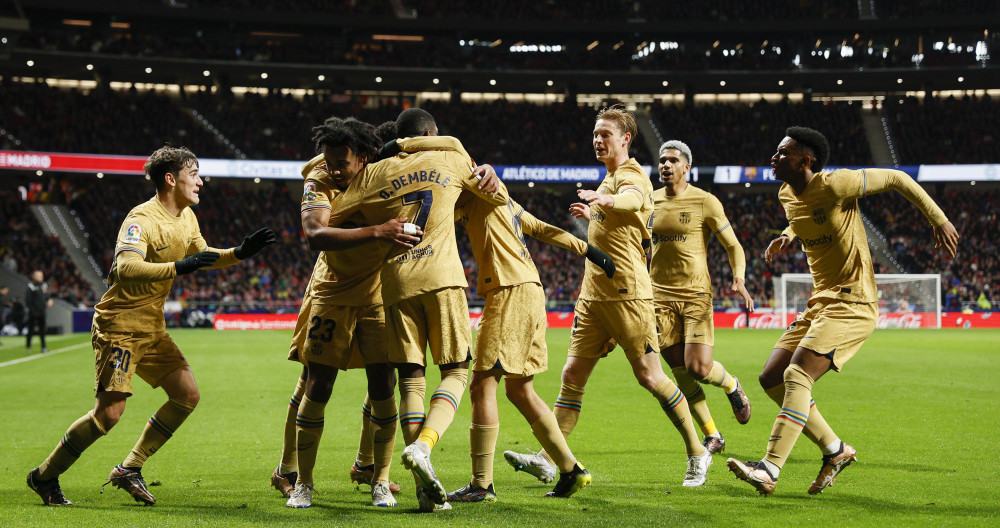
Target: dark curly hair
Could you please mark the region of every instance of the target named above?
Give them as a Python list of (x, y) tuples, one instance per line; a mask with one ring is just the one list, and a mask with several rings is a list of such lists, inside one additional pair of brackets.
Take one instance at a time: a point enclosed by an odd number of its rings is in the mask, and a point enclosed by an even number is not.
[(795, 140), (798, 147), (804, 150), (804, 153), (812, 157), (813, 161), (810, 168), (814, 172), (819, 172), (825, 167), (829, 160), (830, 152), (830, 146), (828, 141), (823, 134), (816, 130), (810, 128), (794, 126), (786, 129), (786, 135)]
[(382, 143), (376, 134), (375, 129), (372, 125), (358, 120), (352, 117), (344, 119), (335, 117), (331, 117), (312, 129), (312, 140), (318, 153), (322, 152), (324, 146), (331, 147), (347, 146), (354, 154), (368, 161), (373, 161)]

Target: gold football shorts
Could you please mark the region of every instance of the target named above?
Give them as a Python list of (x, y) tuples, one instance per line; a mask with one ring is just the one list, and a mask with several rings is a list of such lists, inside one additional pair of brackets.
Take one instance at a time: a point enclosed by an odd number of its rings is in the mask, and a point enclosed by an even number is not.
[(363, 367), (368, 364), (383, 363), (389, 362), (384, 340), (385, 320), (382, 304), (363, 306), (344, 306), (320, 304), (313, 302), (303, 331), (304, 335), (303, 346), (299, 353), (300, 360), (305, 364), (314, 363), (330, 366), (343, 370)]
[(538, 283), (524, 283), (518, 285), (494, 289), (487, 292), (484, 310), (480, 319), (476, 338), (474, 371), (487, 371), (498, 367), (511, 377), (525, 377), (546, 371), (548, 363), (546, 337), (547, 322), (544, 291)]
[(856, 303), (824, 298), (809, 301), (807, 309), (788, 327), (774, 347), (794, 352), (797, 347), (802, 347), (832, 359), (833, 369), (839, 372), (843, 365), (850, 360), (875, 329), (879, 314), (877, 303)]
[(132, 393), (132, 377), (136, 374), (154, 388), (159, 386), (164, 377), (176, 370), (189, 365), (179, 348), (170, 336), (165, 332), (149, 334), (129, 333), (110, 333), (100, 332), (95, 325), (92, 329), (92, 342), (95, 353), (95, 392), (102, 391)]
[(659, 349), (663, 350), (677, 343), (714, 345), (714, 313), (711, 296), (706, 295), (692, 300), (676, 301), (654, 300), (657, 330), (659, 337)]
[(386, 343), (390, 362), (395, 364), (408, 363), (426, 366), (426, 351), (429, 344), (434, 364), (439, 365), (457, 363), (471, 359), (471, 332), (467, 300), (463, 288), (448, 287), (418, 295), (386, 307)]
[(658, 344), (652, 300), (647, 299), (616, 301), (591, 301), (580, 299), (576, 304), (568, 356), (599, 358), (610, 352), (607, 345), (612, 339), (624, 349), (626, 355), (630, 360), (639, 358), (650, 352), (658, 352), (655, 348)]

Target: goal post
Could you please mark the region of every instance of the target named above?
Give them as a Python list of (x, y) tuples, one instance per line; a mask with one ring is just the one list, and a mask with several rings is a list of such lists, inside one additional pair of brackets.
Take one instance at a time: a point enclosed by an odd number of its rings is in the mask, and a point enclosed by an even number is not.
[[(876, 274), (879, 310), (878, 328), (941, 328), (942, 321), (941, 306), (941, 274)], [(810, 274), (784, 274), (775, 279), (775, 297), (781, 301), (776, 310), (782, 314), (783, 326), (787, 327), (800, 312), (804, 311), (812, 290), (812, 278)]]

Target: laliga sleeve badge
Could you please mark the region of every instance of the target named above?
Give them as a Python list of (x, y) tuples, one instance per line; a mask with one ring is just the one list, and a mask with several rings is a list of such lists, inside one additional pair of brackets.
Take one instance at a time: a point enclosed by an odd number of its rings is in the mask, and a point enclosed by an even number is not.
[(314, 182), (307, 182), (304, 187), (302, 202), (311, 202), (316, 200), (317, 196)]
[(123, 239), (123, 243), (130, 244), (136, 244), (140, 243), (141, 239), (141, 228), (139, 224), (134, 223), (129, 225), (126, 229), (125, 235)]

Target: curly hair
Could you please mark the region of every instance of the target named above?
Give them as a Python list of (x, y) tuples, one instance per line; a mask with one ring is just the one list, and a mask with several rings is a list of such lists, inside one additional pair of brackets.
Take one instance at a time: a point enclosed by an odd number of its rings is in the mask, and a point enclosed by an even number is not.
[(151, 154), (145, 163), (143, 169), (155, 186), (158, 192), (166, 186), (165, 175), (170, 172), (176, 176), (185, 168), (191, 166), (198, 167), (198, 160), (194, 153), (185, 147), (174, 147), (168, 144), (158, 149)]
[(638, 136), (638, 130), (635, 117), (622, 103), (616, 103), (602, 109), (598, 112), (595, 121), (603, 119), (614, 122), (619, 130), (623, 135), (627, 133), (632, 135), (629, 144)]
[(786, 129), (786, 135), (795, 140), (798, 147), (803, 150), (805, 154), (810, 156), (814, 159), (810, 167), (813, 172), (819, 172), (825, 167), (829, 160), (830, 154), (830, 146), (828, 141), (823, 134), (816, 130), (810, 128), (794, 126)]
[(333, 148), (343, 146), (348, 147), (355, 155), (368, 161), (373, 161), (382, 143), (376, 134), (375, 129), (372, 125), (358, 120), (352, 117), (344, 119), (335, 117), (331, 117), (312, 129), (312, 140), (318, 153), (322, 152), (324, 146)]

